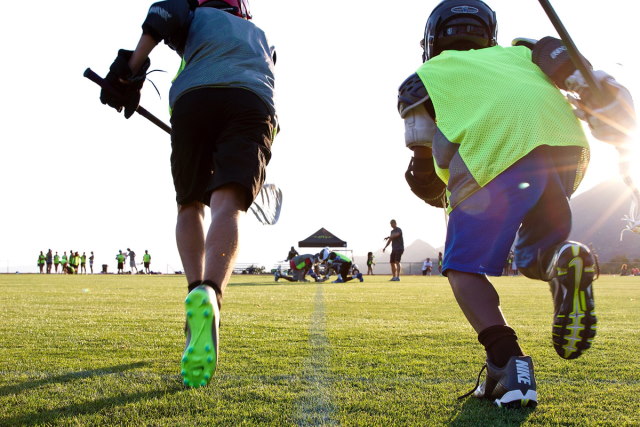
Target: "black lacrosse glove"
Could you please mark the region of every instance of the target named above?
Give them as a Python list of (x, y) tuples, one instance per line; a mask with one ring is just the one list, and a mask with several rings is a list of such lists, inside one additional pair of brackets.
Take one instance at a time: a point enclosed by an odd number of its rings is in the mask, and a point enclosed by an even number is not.
[(128, 63), (134, 51), (120, 49), (116, 58), (110, 67), (110, 70), (105, 79), (110, 86), (109, 89), (102, 89), (100, 96), (101, 102), (110, 106), (120, 112), (124, 107), (124, 115), (127, 119), (133, 115), (137, 108), (140, 100), (140, 90), (145, 82), (146, 74), (151, 62), (148, 58), (135, 76), (131, 71)]
[(417, 158), (413, 157), (410, 162), (407, 170), (405, 174), (405, 178), (412, 192), (421, 199), (432, 206), (444, 209), (447, 205), (446, 196), (446, 184), (439, 178), (435, 172), (435, 167), (432, 158)]

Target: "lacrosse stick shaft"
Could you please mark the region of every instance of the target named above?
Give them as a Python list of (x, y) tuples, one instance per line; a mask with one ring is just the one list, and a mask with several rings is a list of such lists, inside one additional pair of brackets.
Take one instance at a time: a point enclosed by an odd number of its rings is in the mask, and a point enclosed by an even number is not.
[(554, 9), (548, 0), (538, 0), (552, 24), (558, 33), (566, 48), (570, 58), (575, 67), (580, 71), (585, 81), (592, 91), (592, 92), (599, 104), (602, 104), (604, 100), (604, 95), (600, 87), (594, 77), (592, 71), (584, 58), (579, 52), (571, 37)]
[[(548, 0), (538, 0), (545, 11), (552, 24), (558, 33), (566, 48), (570, 58), (575, 67), (579, 70), (596, 99), (596, 102), (602, 106), (605, 102), (605, 96), (602, 90), (594, 78), (591, 70), (584, 58), (579, 52), (575, 44), (558, 16)], [(629, 222), (635, 223), (640, 205), (640, 192), (631, 178), (629, 171), (630, 153), (622, 147), (618, 146), (617, 149), (619, 157), (619, 168), (624, 182), (629, 188), (632, 194), (632, 205), (629, 218)]]
[[(87, 68), (82, 75), (92, 81), (98, 85), (104, 90), (106, 90), (116, 94), (118, 93), (109, 83), (89, 68)], [(170, 134), (171, 132), (171, 127), (166, 124), (143, 107), (139, 105), (136, 110), (136, 112), (147, 119), (166, 132)]]

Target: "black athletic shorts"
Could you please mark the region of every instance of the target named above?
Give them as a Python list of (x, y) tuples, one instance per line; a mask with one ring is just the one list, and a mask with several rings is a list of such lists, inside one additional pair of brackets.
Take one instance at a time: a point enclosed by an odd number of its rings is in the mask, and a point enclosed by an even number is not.
[(404, 250), (396, 249), (392, 249), (392, 251), (390, 255), (390, 263), (397, 263), (401, 262), (401, 258), (403, 254)]
[(249, 90), (234, 88), (203, 88), (188, 92), (180, 97), (175, 103), (171, 117), (172, 131), (171, 138), (172, 142), (171, 165), (177, 203), (182, 205), (197, 201), (209, 205), (212, 191), (231, 183), (240, 184), (246, 191), (244, 210), (248, 209), (262, 187), (265, 177), (265, 170), (271, 156), (271, 147), (276, 121), (274, 112), (256, 95)]
[(344, 279), (346, 279), (350, 272), (352, 266), (352, 262), (343, 262), (345, 263), (341, 263), (338, 274), (339, 273), (342, 277)]

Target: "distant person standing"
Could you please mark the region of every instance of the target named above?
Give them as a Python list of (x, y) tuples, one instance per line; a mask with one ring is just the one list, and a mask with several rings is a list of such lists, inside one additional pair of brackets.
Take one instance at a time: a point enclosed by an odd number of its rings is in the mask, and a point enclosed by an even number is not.
[(83, 252), (83, 253), (80, 258), (80, 261), (81, 273), (86, 274), (87, 274), (86, 269), (86, 258), (87, 260), (86, 252)]
[(368, 252), (367, 257), (367, 274), (369, 275), (373, 275), (373, 265), (375, 265), (374, 258), (375, 258), (372, 252)]
[(400, 281), (401, 262), (401, 258), (404, 251), (404, 246), (402, 230), (397, 226), (396, 222), (393, 218), (390, 223), (392, 230), (389, 236), (384, 239), (387, 243), (383, 249), (383, 253), (390, 243), (392, 249), (390, 257), (390, 262), (392, 273), (391, 281)]
[(442, 270), (443, 256), (442, 252), (439, 252), (438, 261), (438, 266), (439, 274), (442, 275)]
[(40, 255), (39, 253), (37, 264), (38, 264), (40, 274), (43, 274), (44, 272), (44, 267), (46, 259), (46, 257), (43, 252), (44, 251), (40, 251)]
[(54, 269), (56, 274), (58, 273), (58, 269), (60, 262), (60, 255), (59, 257), (57, 250), (53, 258), (54, 265)]
[(81, 258), (78, 251), (76, 251), (73, 258), (74, 262), (73, 261), (74, 272), (75, 274), (79, 274), (80, 272), (80, 266)]
[(136, 265), (135, 256), (136, 258), (136, 253), (129, 248), (127, 248), (127, 255), (129, 258), (130, 269), (132, 274), (133, 274), (133, 270), (135, 269), (137, 275), (138, 271)]
[(289, 261), (294, 258), (294, 257), (299, 255), (299, 254), (292, 245), (285, 261)]
[(93, 251), (90, 252), (89, 261), (91, 275), (92, 274), (94, 273), (93, 269), (94, 259), (95, 258), (94, 255)]
[(145, 252), (143, 256), (143, 261), (145, 272), (146, 274), (150, 274), (150, 266), (151, 256), (148, 252), (148, 250), (145, 250)]
[(51, 274), (52, 267), (53, 261), (53, 257), (51, 249), (49, 249), (46, 255), (46, 272), (47, 274)]
[(117, 274), (124, 274), (124, 263), (126, 258), (124, 254), (123, 254), (121, 250), (119, 250), (119, 252), (116, 256), (115, 258), (117, 262)]

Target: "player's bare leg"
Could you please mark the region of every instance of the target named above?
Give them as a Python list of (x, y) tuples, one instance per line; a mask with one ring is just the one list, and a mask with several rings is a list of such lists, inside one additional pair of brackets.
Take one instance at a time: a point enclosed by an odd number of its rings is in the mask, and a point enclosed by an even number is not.
[(461, 309), (473, 328), (479, 333), (490, 326), (507, 324), (500, 308), (499, 296), (490, 281), (483, 275), (450, 270), (446, 273), (455, 297)]
[[(185, 301), (185, 309), (187, 320), (186, 329), (186, 345), (181, 361), (181, 373), (184, 384), (190, 387), (199, 387), (208, 384), (217, 367), (219, 343), (220, 308), (223, 290), (229, 280), (238, 251), (238, 227), (240, 215), (244, 206), (244, 190), (236, 185), (229, 185), (216, 190), (211, 197), (211, 223), (205, 239), (203, 231), (203, 213), (199, 206), (193, 206), (193, 209), (183, 209), (184, 219), (193, 221), (193, 225), (179, 222), (181, 232), (186, 232), (191, 229), (193, 236), (180, 236), (178, 240), (181, 241), (180, 252), (183, 259), (189, 251), (199, 261), (184, 265), (188, 277), (190, 291)], [(202, 240), (197, 239), (195, 235), (202, 236)]]
[(202, 281), (204, 270), (204, 205), (199, 202), (193, 202), (185, 205), (179, 205), (176, 229), (176, 237), (177, 245), (188, 284), (193, 282)]
[[(220, 294), (223, 293), (233, 269), (238, 252), (239, 226), (239, 220), (245, 204), (245, 190), (238, 185), (232, 184), (217, 189), (211, 196), (211, 223), (205, 240), (205, 263), (203, 279), (210, 281), (218, 285)], [(222, 295), (218, 295), (220, 301)]]

